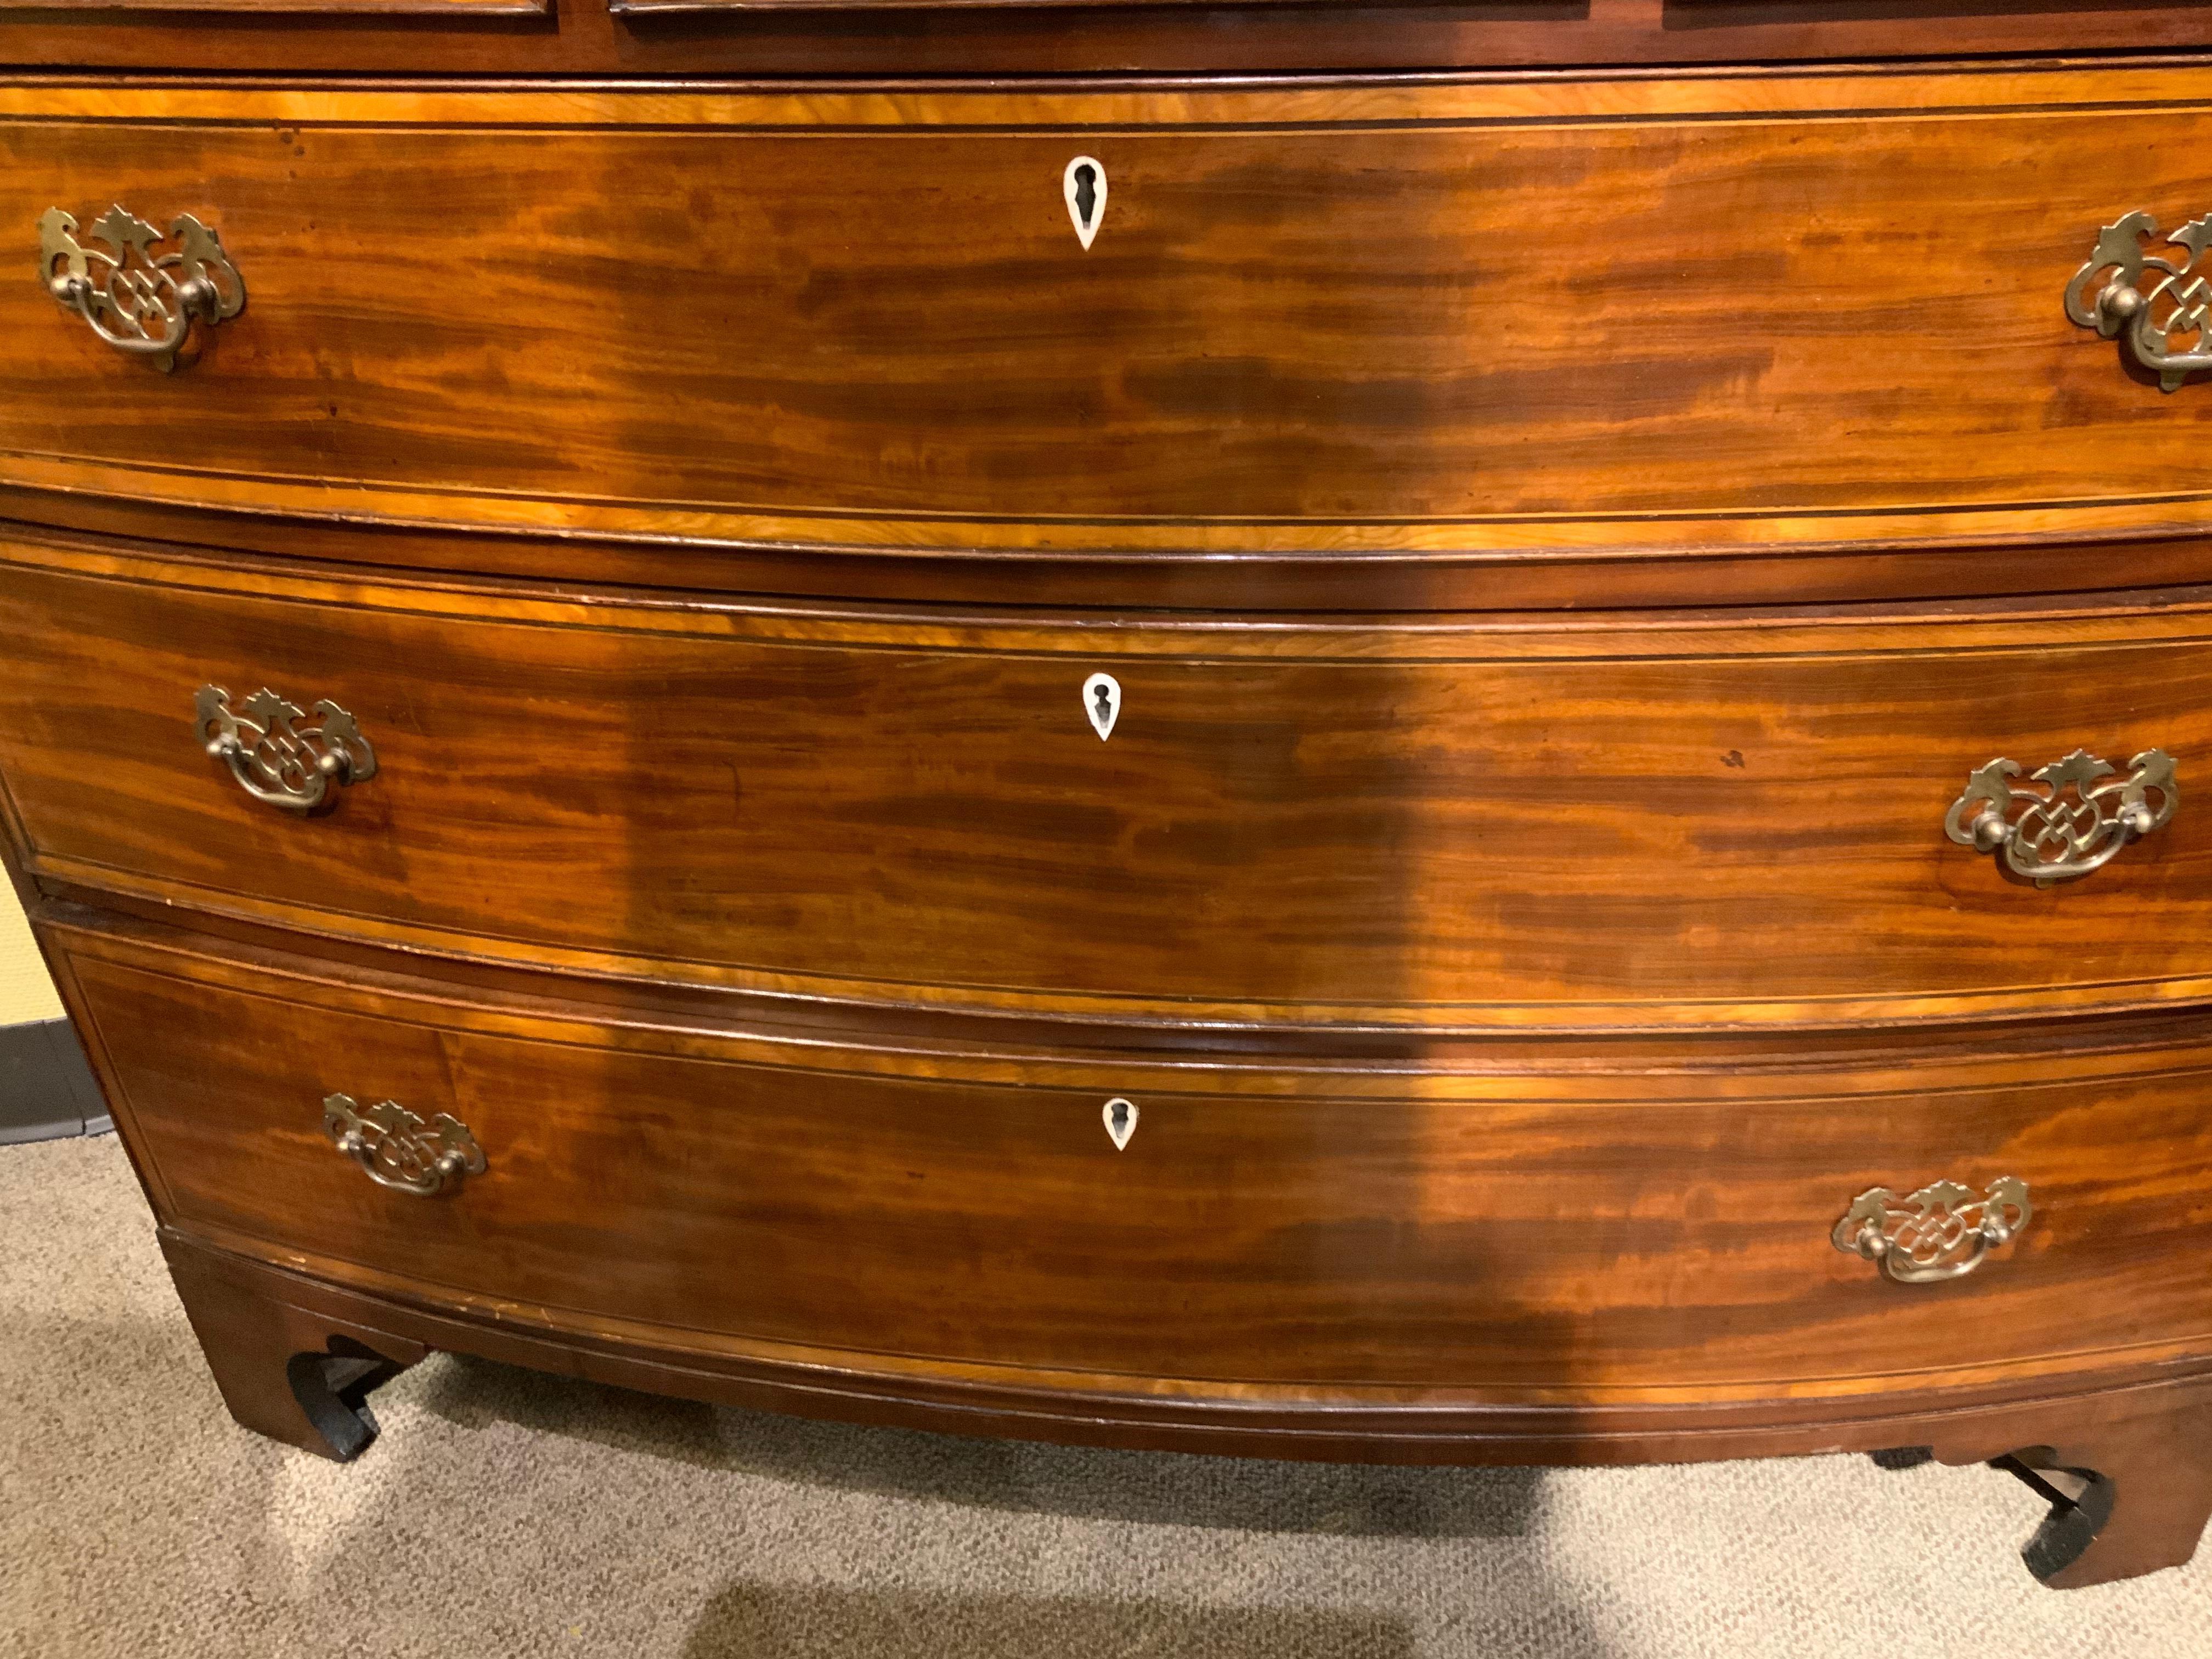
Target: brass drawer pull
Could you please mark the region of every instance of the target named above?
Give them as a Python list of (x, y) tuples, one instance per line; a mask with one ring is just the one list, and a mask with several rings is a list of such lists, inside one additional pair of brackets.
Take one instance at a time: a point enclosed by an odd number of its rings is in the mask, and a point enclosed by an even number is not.
[(353, 1158), (378, 1185), (414, 1195), (429, 1196), (459, 1185), (465, 1176), (483, 1174), (487, 1166), (483, 1152), (467, 1127), (449, 1115), (441, 1114), (428, 1123), (394, 1101), (386, 1100), (364, 1109), (352, 1097), (340, 1092), (324, 1100), (324, 1131), (337, 1151)]
[(1835, 1249), (1881, 1263), (1890, 1278), (1902, 1283), (1924, 1283), (1960, 1277), (1975, 1270), (1990, 1251), (2008, 1243), (2027, 1224), (2033, 1213), (2026, 1182), (2008, 1176), (1994, 1181), (1980, 1198), (1967, 1187), (1948, 1180), (1933, 1183), (1901, 1200), (1884, 1187), (1861, 1194), (1832, 1231)]
[(98, 337), (125, 354), (149, 356), (164, 373), (174, 368), (174, 356), (196, 317), (210, 326), (239, 313), (246, 299), (242, 278), (225, 252), (216, 233), (190, 214), (178, 215), (167, 234), (177, 245), (170, 252), (156, 252), (162, 234), (117, 204), (99, 217), (86, 234), (88, 241), (106, 244), (112, 252), (77, 240), (78, 220), (59, 208), (50, 208), (40, 217), (40, 276), (58, 304), (84, 319)]
[(258, 800), (303, 813), (323, 805), (334, 787), (372, 778), (378, 769), (374, 751), (351, 715), (327, 698), (316, 703), (312, 714), (317, 725), (299, 726), (309, 714), (265, 687), (234, 710), (227, 690), (210, 684), (196, 693), (195, 711), (198, 729), (210, 755), (226, 761), (237, 781)]
[[(2069, 318), (2077, 325), (2122, 342), (2123, 349), (2141, 366), (2159, 374), (2163, 392), (2175, 392), (2191, 373), (2212, 367), (2212, 340), (2206, 334), (2208, 304), (2212, 304), (2212, 286), (2192, 269), (2212, 241), (2212, 215), (2191, 221), (2166, 238), (2166, 245), (2185, 251), (2180, 259), (2144, 251), (2143, 239), (2159, 234), (2158, 221), (2148, 212), (2136, 211), (2102, 228), (2092, 255), (2069, 283), (2064, 301)], [(2178, 350), (2172, 343), (2178, 336), (2188, 342)], [(2146, 272), (2157, 279), (2146, 289)]]
[(1993, 759), (1971, 775), (1966, 789), (1953, 805), (1945, 822), (1945, 832), (1953, 842), (1999, 854), (2008, 868), (2041, 886), (2087, 875), (2108, 861), (2130, 841), (2148, 835), (2168, 822), (2179, 805), (2174, 760), (2162, 750), (2150, 749), (2134, 757), (2127, 776), (2115, 778), (2112, 763), (2079, 750), (2031, 775), (2040, 791), (2014, 783), (2024, 768), (2009, 759)]

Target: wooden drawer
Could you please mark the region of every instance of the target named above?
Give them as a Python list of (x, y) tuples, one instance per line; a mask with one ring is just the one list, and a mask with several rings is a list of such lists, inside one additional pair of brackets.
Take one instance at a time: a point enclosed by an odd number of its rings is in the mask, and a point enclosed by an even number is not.
[[(2212, 747), (2212, 594), (2168, 594), (2069, 612), (1843, 612), (1766, 618), (1453, 619), (1340, 626), (845, 612), (308, 577), (19, 540), (0, 543), (0, 767), (29, 871), (40, 877), (342, 935), (544, 965), (789, 995), (1161, 1021), (1548, 1028), (1850, 1023), (2141, 1006), (2212, 995), (2212, 840), (2190, 805), (2086, 878), (2040, 890), (1946, 832), (1971, 774), (1997, 756), (2037, 769), (2084, 747), (2116, 763), (2162, 748), (2186, 781)], [(213, 685), (236, 714), (265, 686), (307, 711), (327, 699), (358, 723), (378, 766), (307, 814), (262, 804), (204, 746), (195, 695)], [(1120, 717), (1103, 742), (1086, 718), (1086, 684), (1103, 672), (1121, 686)]]
[[(494, 17), (543, 17), (551, 11), (550, 0), (191, 0), (192, 12), (258, 15), (276, 30), (289, 24), (296, 30), (301, 20), (349, 14), (381, 17), (459, 21)], [(143, 27), (160, 23), (182, 9), (176, 0), (62, 0), (60, 9), (118, 13)], [(0, 0), (0, 26), (9, 21), (7, 15), (37, 9), (51, 13), (56, 9), (49, 0)], [(19, 39), (21, 22), (14, 23)]]
[[(1684, 1388), (1834, 1391), (1941, 1383), (2005, 1367), (2112, 1364), (2180, 1352), (2212, 1338), (2212, 1112), (2202, 1047), (2029, 1056), (1984, 1044), (1962, 1057), (1824, 1064), (1815, 1050), (1775, 1066), (1618, 1055), (1493, 1068), (1273, 1066), (1226, 1060), (935, 1052), (732, 1035), (515, 1005), (476, 1007), (435, 987), (338, 988), (260, 960), (238, 963), (64, 931), (70, 975), (110, 1071), (114, 1102), (166, 1220), (195, 1236), (309, 1269), (574, 1329), (623, 1323), (819, 1352), (1218, 1384), (1400, 1386), (1497, 1395)], [(1948, 1283), (1899, 1284), (1831, 1237), (1856, 1197), (1950, 1178), (1980, 1192), (2003, 1176), (2026, 1182), (2032, 1213), (2016, 1237)], [(484, 1166), (432, 1198), (380, 1188), (325, 1135), (324, 1100), (334, 1091), (465, 1125)], [(1118, 1097), (1139, 1111), (1126, 1150), (1110, 1143), (1101, 1110)]]
[[(174, 76), (181, 71), (326, 72), (393, 76), (696, 77), (895, 77), (900, 102), (915, 100), (915, 79), (1200, 73), (1237, 76), (1475, 70), (1543, 64), (1720, 64), (2201, 51), (2212, 40), (2201, 6), (2151, 0), (2120, 14), (2089, 7), (1994, 10), (1968, 0), (1883, 9), (1765, 8), (1735, 0), (1620, 0), (1495, 8), (1276, 0), (1143, 0), (1113, 7), (1060, 0), (568, 0), (532, 27), (430, 27), (441, 15), (465, 24), (496, 13), (495, 0), (222, 0), (163, 10), (140, 0), (0, 0), (0, 62), (78, 70), (88, 64)], [(210, 27), (198, 12), (262, 11), (267, 26)], [(314, 27), (317, 13), (356, 12), (343, 28)]]
[[(2197, 467), (2207, 386), (2163, 398), (2061, 302), (2103, 226), (2143, 208), (2170, 228), (2202, 210), (2212, 71), (2044, 76), (1797, 77), (1196, 93), (860, 94), (0, 87), (0, 225), (14, 227), (27, 265), (50, 208), (90, 224), (113, 201), (161, 228), (187, 212), (219, 232), (249, 295), (240, 314), (195, 335), (173, 375), (118, 355), (29, 280), (0, 285), (0, 484), (370, 521), (817, 546), (1322, 561), (1358, 554), (1531, 559), (1762, 547), (2161, 535), (2206, 526)], [(1086, 250), (1065, 202), (1067, 168), (1085, 156), (1104, 171), (1104, 207)]]

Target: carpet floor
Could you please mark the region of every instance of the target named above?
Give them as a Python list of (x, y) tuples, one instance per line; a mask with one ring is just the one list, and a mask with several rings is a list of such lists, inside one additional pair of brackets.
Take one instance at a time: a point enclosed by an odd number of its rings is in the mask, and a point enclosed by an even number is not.
[(2025, 1487), (1984, 1468), (1884, 1469), (1858, 1455), (1631, 1471), (1395, 1470), (1066, 1449), (810, 1423), (690, 1405), (441, 1355), (374, 1395), (384, 1437), (354, 1466), (339, 1467), (246, 1433), (225, 1414), (170, 1285), (125, 1158), (112, 1138), (0, 1148), (0, 1653), (9, 1659), (610, 1656), (628, 1659), (1751, 1659), (2212, 1657), (2212, 1547), (2191, 1568), (2063, 1595), (2035, 1585), (2014, 1554), (2040, 1512)]

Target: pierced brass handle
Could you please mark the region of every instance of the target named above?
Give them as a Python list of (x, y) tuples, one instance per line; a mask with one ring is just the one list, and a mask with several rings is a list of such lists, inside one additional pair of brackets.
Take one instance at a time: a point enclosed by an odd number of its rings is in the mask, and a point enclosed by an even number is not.
[(1946, 1180), (1924, 1187), (1900, 1200), (1888, 1188), (1875, 1188), (1858, 1196), (1833, 1229), (1831, 1240), (1837, 1249), (1881, 1263), (1890, 1278), (1902, 1283), (1925, 1283), (1961, 1277), (1977, 1269), (1989, 1252), (2011, 1241), (2033, 1214), (2026, 1182), (2007, 1176), (1993, 1182), (1982, 1197), (1960, 1183)]
[(197, 727), (210, 755), (226, 761), (236, 781), (258, 800), (303, 813), (323, 805), (333, 788), (374, 777), (378, 768), (374, 751), (351, 714), (327, 698), (314, 704), (312, 717), (318, 724), (302, 726), (309, 714), (265, 687), (234, 710), (227, 690), (210, 684), (198, 690), (194, 705)]
[(167, 234), (177, 246), (167, 253), (157, 249), (164, 236), (152, 225), (116, 204), (100, 216), (86, 234), (88, 241), (106, 244), (112, 252), (78, 241), (76, 217), (56, 207), (41, 215), (40, 276), (58, 304), (83, 319), (100, 339), (124, 353), (149, 357), (164, 373), (174, 368), (175, 355), (196, 318), (211, 327), (239, 313), (246, 299), (243, 280), (223, 249), (217, 233), (188, 213), (176, 216)]
[(2142, 367), (2158, 373), (2163, 392), (2175, 392), (2191, 373), (2212, 368), (2212, 337), (2207, 337), (2208, 305), (2212, 305), (2212, 286), (2194, 269), (2212, 241), (2212, 215), (2193, 220), (2165, 239), (2167, 246), (2183, 249), (2185, 258), (2146, 252), (2142, 239), (2159, 235), (2158, 221), (2148, 212), (2136, 211), (2102, 228), (2093, 253), (2068, 285), (2065, 299), (2067, 314), (2076, 325), (2121, 341), (2124, 350)]
[(394, 1101), (386, 1100), (364, 1109), (352, 1097), (340, 1092), (324, 1100), (324, 1131), (337, 1151), (353, 1158), (378, 1185), (414, 1195), (430, 1196), (459, 1184), (465, 1175), (481, 1175), (488, 1166), (483, 1151), (466, 1126), (446, 1113), (427, 1122)]
[(2151, 749), (2134, 757), (2128, 776), (2116, 778), (2113, 764), (2080, 750), (2031, 774), (2035, 790), (2014, 783), (2024, 768), (2008, 758), (1993, 759), (1974, 772), (1945, 819), (1945, 833), (1954, 842), (1998, 854), (2008, 868), (2042, 886), (2087, 875), (2110, 860), (2130, 841), (2150, 834), (2172, 818), (2179, 803), (2175, 763), (2163, 750)]

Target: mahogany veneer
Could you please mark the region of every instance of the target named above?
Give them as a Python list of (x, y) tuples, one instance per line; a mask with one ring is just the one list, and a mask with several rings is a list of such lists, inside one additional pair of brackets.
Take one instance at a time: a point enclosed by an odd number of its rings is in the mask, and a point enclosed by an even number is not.
[[(2082, 738), (2082, 712), (2052, 685), (2155, 686), (2154, 701), (2112, 700), (2093, 735), (2113, 753), (2212, 744), (2212, 590), (1756, 618), (1722, 612), (1585, 623), (1540, 616), (1350, 621), (893, 612), (334, 578), (309, 568), (186, 561), (26, 538), (0, 541), (0, 624), (18, 657), (0, 691), (0, 753), (33, 872), (321, 930), (482, 957), (869, 1005), (884, 1000), (1175, 1023), (1605, 1030), (1681, 1024), (1809, 1026), (2139, 1006), (2212, 990), (2212, 840), (2185, 814), (2104, 875), (2040, 904), (2024, 939), (2021, 893), (1987, 857), (1942, 836), (1942, 811), (1990, 752), (2059, 757)], [(303, 821), (223, 786), (224, 763), (176, 738), (180, 695), (204, 681), (335, 698), (376, 738), (380, 775)], [(1082, 681), (1107, 669), (1122, 687), (1123, 714), (1103, 747), (1081, 714)]]
[[(1449, 9), (572, 6), (503, 19), (504, 0), (341, 0), (288, 15), (240, 0), (229, 18), (1, 10), (0, 76), (0, 211), (49, 280), (0, 286), (0, 844), (95, 1060), (217, 1383), (241, 1423), (327, 1456), (362, 1451), (378, 1381), (447, 1348), (709, 1399), (985, 1433), (1306, 1457), (1603, 1462), (1901, 1447), (2065, 1474), (2027, 1565), (2052, 1584), (2091, 1583), (2186, 1560), (2212, 1504), (2212, 848), (2191, 795), (2212, 741), (2212, 506), (2197, 475), (2212, 387), (2144, 363), (2192, 337), (2112, 338), (2139, 290), (2069, 285), (2122, 215), (2197, 216), (2212, 105), (2201, 9), (1849, 15), (1772, 4), (1502, 14)], [(112, 202), (177, 254), (173, 337), (137, 354), (97, 251)], [(2061, 769), (2043, 854), (2030, 849), (2001, 759)], [(1513, 64), (1720, 64), (1504, 73)]]
[[(1291, 1066), (1201, 1050), (1162, 1060), (844, 1047), (769, 1032), (671, 1032), (580, 1010), (489, 1012), (441, 1001), (429, 984), (373, 991), (318, 982), (306, 962), (242, 963), (205, 945), (86, 933), (69, 936), (69, 969), (173, 1226), (205, 1238), (264, 1240), (355, 1282), (405, 1283), (442, 1302), (476, 1297), (576, 1330), (613, 1319), (715, 1345), (802, 1346), (1027, 1373), (1085, 1373), (1102, 1391), (1163, 1377), (1286, 1402), (1419, 1389), (1434, 1402), (1632, 1399), (1699, 1388), (1723, 1396), (1788, 1383), (1798, 1400), (2170, 1360), (2212, 1340), (2212, 1287), (2196, 1265), (2212, 1242), (2212, 1047), (2169, 1032), (2158, 1045), (2029, 1065), (1924, 1059), (1902, 1092), (1895, 1061), (1831, 1060), (1808, 1044), (1782, 1066), (1588, 1077), (1454, 1065)], [(1954, 1159), (1961, 1144), (1977, 1149), (1961, 1175), (2019, 1175), (2049, 1214), (1994, 1272), (1911, 1297), (1829, 1244), (1838, 1193)], [(332, 1153), (311, 1103), (336, 1087), (450, 1109), (501, 1155), (457, 1201), (404, 1207)], [(1100, 1130), (1099, 1102), (1120, 1091), (1139, 1107), (1139, 1131), (1118, 1156)]]
[[(34, 283), (0, 289), (0, 456), (10, 483), (148, 502), (420, 526), (939, 552), (1340, 562), (1350, 556), (1686, 556), (1736, 545), (1914, 548), (1962, 538), (2148, 540), (2197, 523), (2199, 428), (2127, 373), (2111, 342), (2064, 323), (2059, 296), (2103, 224), (2139, 203), (2190, 203), (2212, 137), (2212, 74), (2118, 69), (1882, 76), (1807, 70), (1768, 76), (1069, 92), (144, 88), (0, 82), (0, 221), (33, 223), (52, 203), (192, 201), (247, 258), (252, 321), (194, 337), (195, 365), (147, 398), (142, 364), (88, 354)], [(1094, 245), (1079, 246), (1062, 202), (1062, 165), (1095, 155), (1112, 185)]]

